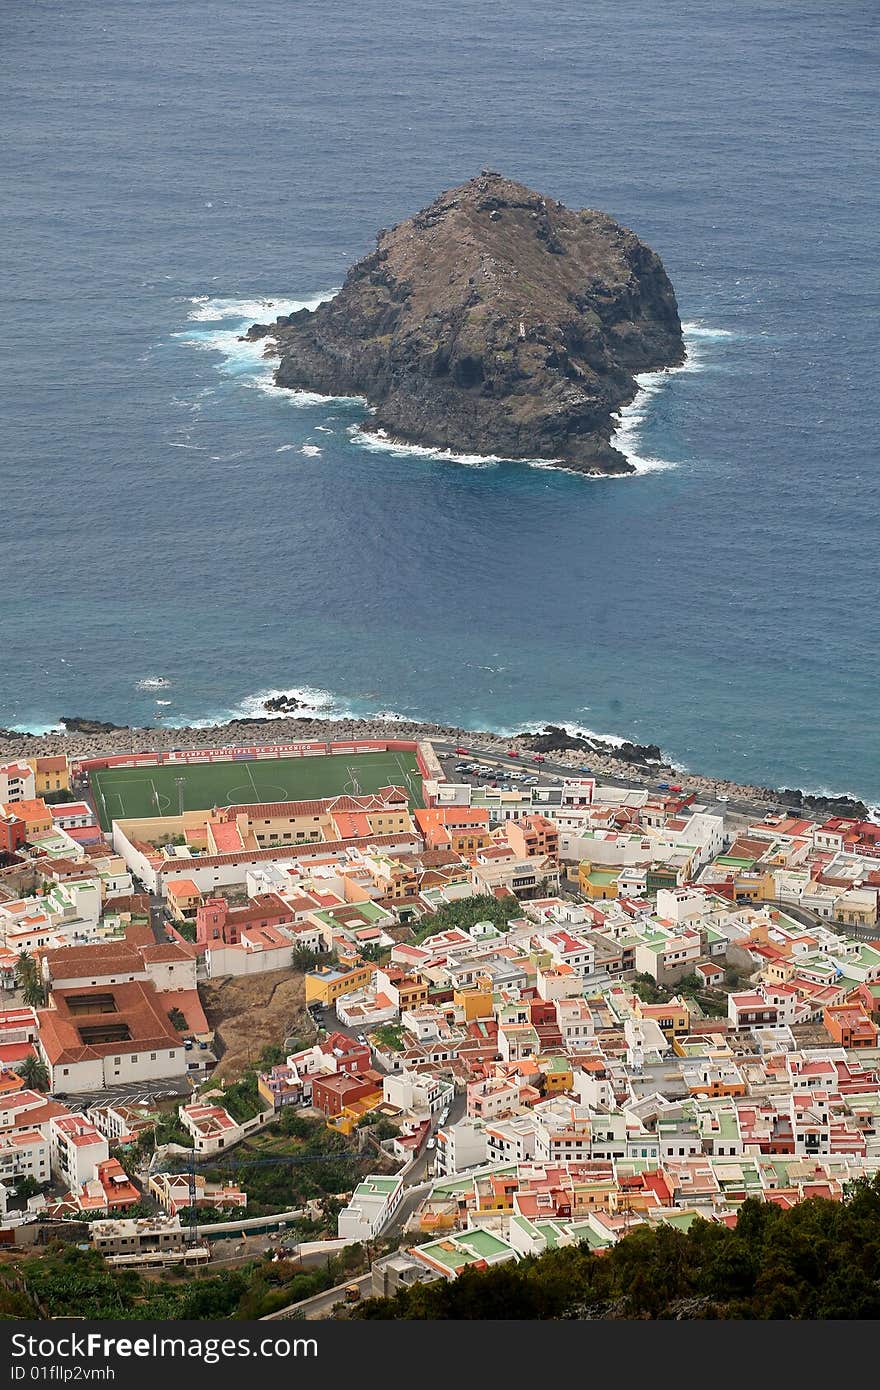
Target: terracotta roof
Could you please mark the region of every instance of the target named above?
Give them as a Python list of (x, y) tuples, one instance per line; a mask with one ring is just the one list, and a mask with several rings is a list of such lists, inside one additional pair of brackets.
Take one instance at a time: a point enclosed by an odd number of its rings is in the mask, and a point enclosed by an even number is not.
[[(52, 999), (54, 1007), (38, 1011), (40, 1044), (51, 1064), (92, 1060), (116, 1053), (127, 1053), (180, 1047), (180, 1038), (168, 1019), (164, 999), (151, 984), (135, 981), (101, 987), (103, 993), (112, 993), (115, 1009), (113, 1013), (100, 1012), (71, 1014), (69, 1004), (73, 1001), (86, 998), (95, 991), (91, 988), (62, 989), (53, 991)], [(80, 1031), (86, 1025), (107, 1024), (112, 1020), (127, 1025), (130, 1035), (127, 1040), (84, 1044)]]
[(194, 947), (173, 942), (141, 946), (139, 953), (145, 963), (160, 963), (189, 960), (193, 958), (197, 953)]
[(144, 967), (141, 955), (126, 942), (108, 942), (46, 950), (43, 955), (50, 978), (82, 978), (106, 974), (143, 974)]
[[(371, 835), (361, 840), (314, 842), (308, 844), (279, 846), (259, 850), (243, 849), (233, 854), (219, 855), (199, 855), (197, 863), (198, 869), (218, 867), (235, 863), (249, 864), (282, 860), (331, 856), (355, 847), (368, 848), (400, 844), (401, 835), (419, 839), (415, 832), (398, 832), (394, 833)], [(158, 866), (160, 873), (171, 867), (171, 861), (163, 861)]]

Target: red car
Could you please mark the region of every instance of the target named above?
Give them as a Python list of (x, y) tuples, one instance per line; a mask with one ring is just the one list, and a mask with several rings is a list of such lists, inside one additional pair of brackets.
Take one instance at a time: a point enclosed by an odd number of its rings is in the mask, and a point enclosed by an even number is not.
[(469, 755), (470, 750), (464, 747), (457, 747), (455, 750), (456, 755)]
[(545, 760), (545, 756), (541, 754), (533, 754), (533, 761), (540, 763), (543, 763)]
[(670, 784), (669, 790), (676, 793), (680, 792), (682, 789), (681, 785), (677, 784)]
[(507, 748), (506, 755), (511, 758), (516, 758), (520, 756), (519, 750), (512, 748)]

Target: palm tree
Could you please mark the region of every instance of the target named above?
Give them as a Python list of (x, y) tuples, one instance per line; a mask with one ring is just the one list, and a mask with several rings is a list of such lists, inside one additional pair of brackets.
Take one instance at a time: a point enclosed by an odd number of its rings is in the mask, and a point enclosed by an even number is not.
[(43, 1007), (46, 1001), (45, 992), (39, 973), (37, 964), (27, 952), (23, 950), (20, 954), (15, 966), (16, 981), (22, 992), (24, 1003), (34, 1007)]
[(44, 1092), (48, 1091), (50, 1083), (47, 1067), (41, 1058), (32, 1053), (23, 1060), (18, 1069), (18, 1073), (25, 1081), (28, 1088)]
[(22, 991), (23, 1003), (35, 1008), (41, 1008), (45, 1006), (46, 1000), (45, 990), (36, 972), (25, 983)]
[(23, 950), (19, 955), (15, 967), (15, 976), (17, 985), (21, 988), (24, 988), (28, 981), (34, 977), (36, 969), (35, 963), (33, 959), (27, 951)]

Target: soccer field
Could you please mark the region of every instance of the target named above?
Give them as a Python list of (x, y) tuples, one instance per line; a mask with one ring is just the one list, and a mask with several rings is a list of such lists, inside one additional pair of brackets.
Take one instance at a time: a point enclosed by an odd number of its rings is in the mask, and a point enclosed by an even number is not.
[(368, 794), (390, 784), (405, 788), (411, 807), (422, 807), (422, 782), (415, 753), (392, 751), (382, 753), (348, 754), (271, 759), (247, 759), (189, 765), (180, 764), (96, 770), (91, 773), (91, 791), (102, 828), (108, 831), (113, 820), (179, 814), (181, 810), (201, 810), (219, 806), (327, 798), (341, 794)]

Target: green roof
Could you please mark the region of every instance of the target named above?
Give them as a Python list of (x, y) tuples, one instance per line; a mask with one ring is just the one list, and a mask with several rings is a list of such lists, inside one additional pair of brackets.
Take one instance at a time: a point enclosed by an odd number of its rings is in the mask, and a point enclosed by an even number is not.
[(474, 1252), (478, 1258), (490, 1258), (510, 1251), (510, 1245), (486, 1229), (473, 1229), (456, 1235), (455, 1239), (457, 1243)]

